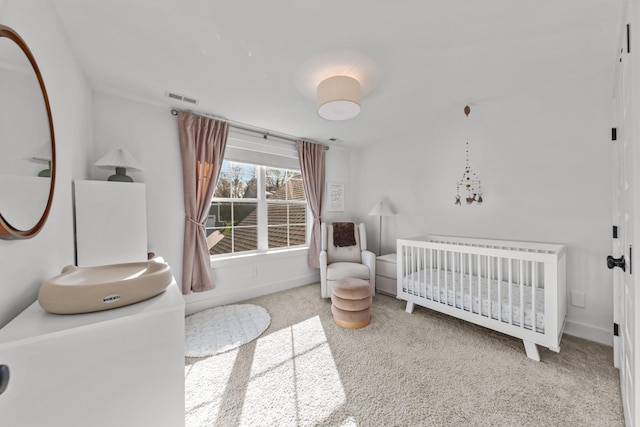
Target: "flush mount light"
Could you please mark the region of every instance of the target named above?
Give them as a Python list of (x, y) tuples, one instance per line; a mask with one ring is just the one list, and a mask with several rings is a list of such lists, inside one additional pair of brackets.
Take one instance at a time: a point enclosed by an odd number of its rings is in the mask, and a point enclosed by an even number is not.
[(327, 120), (337, 121), (350, 119), (358, 115), (361, 111), (360, 102), (361, 95), (360, 90), (360, 84), (356, 79), (346, 76), (334, 76), (322, 81), (317, 88), (318, 115)]

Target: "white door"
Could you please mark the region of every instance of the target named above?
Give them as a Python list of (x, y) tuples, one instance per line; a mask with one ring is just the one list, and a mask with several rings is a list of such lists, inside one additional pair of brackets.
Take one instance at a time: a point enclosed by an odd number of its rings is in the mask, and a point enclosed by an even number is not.
[[(640, 69), (637, 56), (630, 52), (630, 46), (639, 46), (640, 37), (633, 38), (631, 25), (624, 25), (622, 33), (622, 41), (617, 60), (618, 72), (615, 93), (615, 118), (617, 129), (617, 139), (614, 145), (614, 204), (613, 208), (614, 224), (617, 228), (617, 238), (614, 238), (613, 253), (607, 263), (613, 268), (614, 292), (614, 321), (618, 326), (618, 336), (614, 338), (614, 362), (620, 371), (620, 379), (626, 426), (640, 426), (640, 393), (635, 389), (639, 383), (640, 365), (638, 348), (640, 328), (640, 318), (635, 314), (640, 308), (640, 290), (637, 289), (640, 283), (640, 265), (636, 261), (638, 257), (636, 253), (640, 247), (635, 248), (634, 242), (640, 242), (640, 226), (638, 222), (640, 214), (636, 216), (635, 212), (640, 212), (640, 185), (638, 181), (640, 177), (640, 119)], [(634, 3), (629, 10), (632, 23), (638, 22), (635, 16), (637, 9)], [(631, 41), (627, 40), (628, 35), (632, 37)], [(622, 265), (623, 259), (625, 263), (623, 270)]]

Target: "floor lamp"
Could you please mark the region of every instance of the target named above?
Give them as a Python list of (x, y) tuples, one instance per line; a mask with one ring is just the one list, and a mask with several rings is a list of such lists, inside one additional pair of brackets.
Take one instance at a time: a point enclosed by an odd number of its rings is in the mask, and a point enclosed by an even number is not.
[(393, 211), (387, 204), (380, 200), (373, 208), (369, 213), (370, 216), (379, 216), (379, 243), (378, 256), (382, 255), (381, 254), (382, 228), (382, 216), (389, 216), (394, 215)]

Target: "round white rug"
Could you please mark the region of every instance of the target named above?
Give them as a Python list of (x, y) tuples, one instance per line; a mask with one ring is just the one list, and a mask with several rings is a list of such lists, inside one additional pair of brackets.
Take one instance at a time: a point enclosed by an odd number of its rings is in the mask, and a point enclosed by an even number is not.
[(271, 319), (267, 310), (260, 306), (249, 304), (235, 304), (209, 309), (196, 313), (185, 318), (185, 357), (204, 357), (222, 353), (238, 347), (253, 340), (261, 335), (269, 326)]

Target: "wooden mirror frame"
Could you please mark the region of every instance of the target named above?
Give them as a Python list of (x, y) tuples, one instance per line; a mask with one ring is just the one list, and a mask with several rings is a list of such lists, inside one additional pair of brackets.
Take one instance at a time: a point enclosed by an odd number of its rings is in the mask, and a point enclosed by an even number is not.
[(14, 30), (6, 26), (0, 25), (0, 38), (8, 38), (17, 44), (29, 61), (38, 80), (48, 117), (51, 146), (51, 180), (47, 204), (40, 219), (32, 228), (25, 230), (21, 230), (14, 227), (4, 218), (0, 211), (0, 239), (10, 240), (17, 239), (26, 239), (34, 237), (43, 227), (48, 217), (52, 203), (54, 191), (55, 183), (56, 161), (55, 140), (52, 115), (49, 100), (43, 79), (41, 73), (33, 55), (26, 43)]

